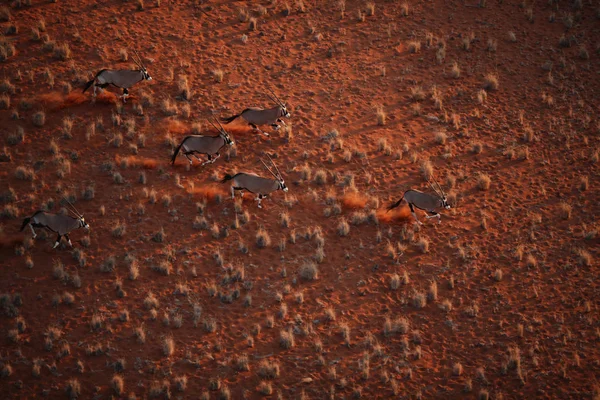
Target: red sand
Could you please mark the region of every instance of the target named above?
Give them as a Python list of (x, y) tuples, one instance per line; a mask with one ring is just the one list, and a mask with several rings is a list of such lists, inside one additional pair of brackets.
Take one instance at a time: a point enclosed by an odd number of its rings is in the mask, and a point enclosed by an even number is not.
[[(18, 218), (10, 219), (10, 204), (1, 204), (0, 294), (5, 293), (0, 310), (0, 385), (3, 398), (65, 398), (69, 380), (81, 384), (81, 399), (120, 397), (152, 398), (154, 386), (167, 383), (172, 398), (228, 398), (215, 387), (229, 387), (232, 399), (265, 397), (292, 399), (356, 398), (493, 399), (598, 399), (599, 356), (598, 216), (600, 212), (598, 153), (600, 147), (597, 4), (578, 2), (488, 2), (408, 2), (408, 16), (403, 16), (403, 2), (376, 2), (372, 17), (363, 1), (347, 1), (343, 17), (337, 2), (290, 1), (290, 16), (283, 16), (284, 2), (237, 2), (145, 1), (141, 12), (134, 1), (33, 1), (33, 7), (11, 8), (11, 21), (0, 23), (3, 32), (14, 22), (19, 33), (3, 37), (17, 52), (2, 63), (2, 79), (10, 80), (8, 109), (0, 111), (0, 131), (11, 159), (0, 168), (0, 196), (14, 188)], [(280, 131), (266, 138), (238, 122), (228, 127), (236, 140), (237, 154), (203, 167), (170, 166), (172, 150), (164, 135), (184, 135), (211, 113), (225, 117), (251, 106), (270, 106), (265, 87), (271, 87), (288, 105), (294, 130), (288, 141)], [(22, 249), (21, 220), (46, 204), (57, 213), (63, 193), (77, 196), (76, 206), (90, 224), (89, 238), (81, 229), (71, 233), (74, 249), (51, 249), (55, 236), (51, 233)], [(248, 195), (238, 218), (227, 187), (212, 179), (241, 170), (266, 174), (258, 158), (271, 153), (286, 178), (290, 193), (274, 192), (259, 210)], [(410, 187), (429, 192), (420, 164), (427, 159), (455, 207), (442, 213), (442, 225), (418, 212), (425, 225), (416, 228), (406, 205), (387, 214), (382, 210)], [(130, 66), (133, 48), (137, 48), (154, 79), (134, 86), (124, 108), (117, 110), (119, 90), (108, 88), (92, 105), (90, 91), (81, 94), (82, 83), (101, 69)], [(353, 174), (360, 202), (343, 200), (342, 178), (324, 185), (299, 180), (300, 165), (344, 176)], [(62, 62), (30, 35), (43, 17), (50, 40), (70, 45), (70, 59)], [(250, 6), (249, 15), (258, 19), (257, 31), (238, 19), (238, 8)], [(312, 282), (301, 267), (310, 260), (320, 260), (318, 278)], [(133, 165), (146, 169), (146, 185), (140, 183), (138, 168), (123, 168), (116, 160), (132, 156)], [(277, 377), (260, 376), (261, 361), (279, 363)], [(351, 221), (356, 211), (374, 212), (380, 223)], [(183, 102), (178, 84), (180, 75), (187, 76), (192, 97)], [(33, 182), (18, 179), (14, 172), (20, 165), (35, 170)], [(481, 92), (486, 74), (497, 74), (498, 89)], [(294, 346), (287, 349), (280, 344), (281, 331), (294, 331)], [(156, 320), (144, 301), (151, 291), (158, 301)], [(354, 223), (346, 237), (337, 235), (340, 218)], [(123, 395), (117, 395), (111, 381), (116, 373), (124, 379)], [(405, 318), (410, 325), (389, 329), (386, 319)], [(45, 111), (45, 126), (36, 128), (31, 120), (36, 112)], [(265, 249), (256, 245), (259, 227), (269, 234)], [(177, 105), (176, 115), (167, 115), (161, 107), (167, 99)], [(63, 133), (63, 118), (73, 119), (72, 139)], [(480, 173), (491, 178), (488, 190), (479, 189)], [(129, 280), (133, 256), (140, 271), (136, 280)], [(219, 195), (223, 198), (198, 208), (202, 198)], [(163, 342), (172, 336), (174, 352), (165, 354)], [(117, 132), (125, 137), (120, 148), (110, 143)], [(335, 128), (341, 142), (322, 139)], [(339, 208), (325, 200), (333, 187)], [(140, 326), (147, 333), (143, 344), (134, 335)], [(61, 329), (62, 337), (50, 339), (50, 327)], [(223, 70), (223, 82), (215, 82), (213, 70)], [(19, 334), (15, 309), (26, 325)], [(127, 226), (121, 237), (115, 227), (119, 220)], [(120, 48), (130, 53), (128, 62), (121, 62)], [(42, 366), (37, 377), (32, 374), (36, 358)], [(175, 380), (188, 377), (183, 393)], [(456, 60), (461, 76), (453, 77), (452, 65)], [(58, 146), (58, 155), (49, 152), (52, 139)], [(123, 184), (115, 183), (114, 172), (122, 174)], [(239, 356), (248, 355), (248, 372)], [(377, 108), (386, 114), (378, 125)], [(201, 230), (204, 217), (210, 230)]]

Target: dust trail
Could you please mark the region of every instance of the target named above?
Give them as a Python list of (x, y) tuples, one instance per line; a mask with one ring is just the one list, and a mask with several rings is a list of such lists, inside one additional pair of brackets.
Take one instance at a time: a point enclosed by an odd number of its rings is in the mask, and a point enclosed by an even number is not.
[(403, 206), (404, 207), (397, 208), (389, 211), (389, 212), (385, 209), (381, 209), (377, 210), (377, 217), (380, 222), (386, 223), (397, 222), (397, 221), (408, 222), (412, 218), (409, 207)]
[(357, 192), (347, 192), (342, 196), (341, 200), (344, 207), (348, 209), (361, 209), (366, 207), (368, 201), (368, 197)]
[[(41, 104), (52, 112), (61, 110), (67, 108), (77, 106), (87, 102), (91, 102), (91, 98), (77, 90), (66, 94), (61, 93), (56, 91), (39, 95), (38, 99)], [(116, 104), (117, 100), (117, 96), (111, 92), (105, 91), (97, 95), (96, 102), (103, 104)]]
[[(160, 124), (160, 129), (165, 130), (170, 133), (177, 135), (189, 135), (196, 134), (214, 136), (218, 134), (216, 130), (206, 122), (202, 122), (200, 128), (200, 132), (195, 133), (191, 124), (183, 121), (172, 119)], [(260, 133), (253, 133), (252, 129), (249, 127), (231, 124), (233, 125), (222, 125), (228, 133), (232, 135), (250, 135), (254, 134), (261, 135)]]
[(127, 167), (139, 168), (150, 169), (154, 169), (160, 164), (161, 164), (159, 160), (154, 159), (135, 156), (131, 156), (123, 157), (118, 155), (114, 157), (116, 162), (117, 163), (122, 166)]
[(203, 186), (198, 186), (188, 189), (189, 193), (211, 201), (217, 201), (219, 198), (222, 199), (228, 194), (223, 188), (216, 185), (205, 185)]

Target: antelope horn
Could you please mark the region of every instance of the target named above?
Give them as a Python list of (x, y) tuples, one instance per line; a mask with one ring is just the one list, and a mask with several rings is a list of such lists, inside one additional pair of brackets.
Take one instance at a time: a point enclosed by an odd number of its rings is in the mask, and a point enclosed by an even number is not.
[(274, 173), (273, 172), (267, 165), (264, 161), (265, 160), (261, 159), (260, 160), (267, 170), (277, 179), (279, 179), (279, 177)]
[(442, 195), (442, 197), (445, 197), (445, 193), (442, 188), (434, 177), (432, 177), (434, 181)]
[(264, 94), (271, 100), (271, 101), (275, 103), (279, 103), (274, 97), (267, 93)]
[(271, 163), (277, 172), (279, 179), (282, 179), (282, 176), (277, 166), (274, 162), (270, 156), (270, 155), (267, 154), (268, 157)]
[(434, 191), (437, 195), (441, 197), (442, 196), (439, 192), (437, 188), (434, 186), (430, 180), (427, 181), (432, 190), (434, 190)]
[(275, 98), (279, 104), (283, 106), (284, 104), (277, 96), (268, 86), (267, 88)]
[(63, 198), (71, 208), (71, 210), (70, 211), (78, 217), (81, 218), (82, 214), (80, 214), (73, 204), (64, 196), (63, 197)]
[(219, 131), (218, 127), (209, 119), (207, 117), (207, 121), (218, 131)]
[(137, 59), (136, 61), (134, 58), (134, 62), (141, 68), (145, 68), (142, 62), (141, 58), (138, 53), (137, 50), (133, 49), (133, 53), (134, 52)]
[(228, 134), (228, 133), (217, 118), (213, 116), (214, 121), (216, 121), (220, 127), (222, 131)]

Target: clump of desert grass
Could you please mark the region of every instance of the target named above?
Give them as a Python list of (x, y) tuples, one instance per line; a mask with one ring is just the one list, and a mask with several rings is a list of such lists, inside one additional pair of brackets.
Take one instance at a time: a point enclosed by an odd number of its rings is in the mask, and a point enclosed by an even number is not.
[(489, 73), (485, 75), (484, 80), (483, 86), (485, 90), (490, 91), (494, 91), (498, 89), (499, 87), (499, 82), (498, 75), (494, 73)]
[(314, 262), (310, 261), (305, 261), (301, 266), (298, 272), (298, 275), (303, 279), (307, 281), (310, 281), (318, 279), (319, 273), (318, 267), (317, 266)]
[(271, 242), (271, 239), (267, 231), (262, 227), (260, 227), (256, 234), (256, 243), (259, 248), (264, 248), (270, 246)]

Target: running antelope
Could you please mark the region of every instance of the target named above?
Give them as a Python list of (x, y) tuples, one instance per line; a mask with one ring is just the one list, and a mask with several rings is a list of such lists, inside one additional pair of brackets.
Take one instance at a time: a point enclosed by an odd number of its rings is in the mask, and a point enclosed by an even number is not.
[(401, 199), (389, 206), (388, 211), (399, 206), (403, 200), (406, 200), (410, 208), (412, 214), (418, 224), (423, 225), (418, 219), (415, 212), (414, 207), (425, 211), (431, 215), (426, 215), (426, 219), (437, 217), (440, 224), (441, 222), (441, 216), (437, 210), (447, 209), (451, 208), (447, 201), (446, 195), (435, 179), (434, 180), (437, 188), (429, 182), (429, 184), (436, 194), (437, 195), (433, 195), (412, 189), (406, 191)]
[(260, 125), (270, 125), (277, 131), (280, 127), (276, 122), (281, 122), (284, 126), (286, 125), (282, 117), (290, 118), (291, 114), (287, 110), (286, 105), (269, 89), (274, 96), (266, 95), (274, 102), (278, 104), (274, 107), (269, 109), (256, 108), (256, 107), (247, 108), (239, 114), (226, 118), (221, 119), (227, 124), (233, 121), (239, 117), (241, 117), (255, 130), (267, 136), (270, 135), (257, 127)]
[(136, 51), (134, 50), (136, 57), (132, 56), (133, 62), (140, 68), (137, 70), (117, 70), (103, 69), (98, 72), (94, 78), (87, 83), (83, 90), (84, 93), (88, 88), (94, 84), (93, 98), (95, 99), (96, 95), (96, 89), (98, 86), (101, 90), (111, 85), (123, 89), (123, 93), (121, 97), (124, 103), (129, 93), (128, 89), (143, 80), (152, 80), (152, 77), (148, 73), (146, 68), (143, 64)]
[(60, 243), (62, 235), (67, 239), (69, 246), (73, 247), (69, 235), (70, 232), (78, 228), (83, 228), (87, 231), (89, 231), (89, 226), (85, 221), (83, 215), (78, 213), (74, 206), (71, 204), (72, 210), (70, 210), (73, 215), (61, 215), (50, 213), (43, 211), (38, 211), (30, 217), (24, 219), (23, 223), (20, 230), (21, 232), (28, 224), (32, 232), (34, 240), (37, 235), (34, 228), (45, 228), (58, 234), (54, 247), (55, 249)]
[[(225, 146), (233, 146), (234, 142), (218, 120), (214, 118), (219, 125), (218, 128), (212, 121), (208, 120), (214, 128), (219, 132), (218, 136), (191, 135), (184, 138), (174, 152), (172, 159), (172, 164), (174, 164), (177, 156), (181, 149), (182, 149), (191, 166), (193, 162), (189, 155), (195, 157), (198, 161), (202, 161), (195, 153), (206, 154), (209, 160), (202, 162), (201, 166), (210, 163), (214, 163), (220, 156), (219, 151)], [(214, 159), (212, 155), (216, 155)]]
[(238, 173), (234, 175), (227, 174), (221, 182), (222, 184), (232, 179), (231, 188), (231, 192), (232, 200), (235, 196), (235, 191), (240, 190), (243, 197), (243, 190), (246, 190), (257, 195), (255, 199), (258, 203), (258, 208), (262, 208), (261, 203), (262, 199), (267, 197), (271, 193), (278, 190), (289, 191), (279, 170), (271, 158), (269, 156), (269, 159), (276, 172), (275, 172), (261, 159), (262, 163), (273, 176), (275, 179), (264, 178), (254, 174), (246, 173)]

